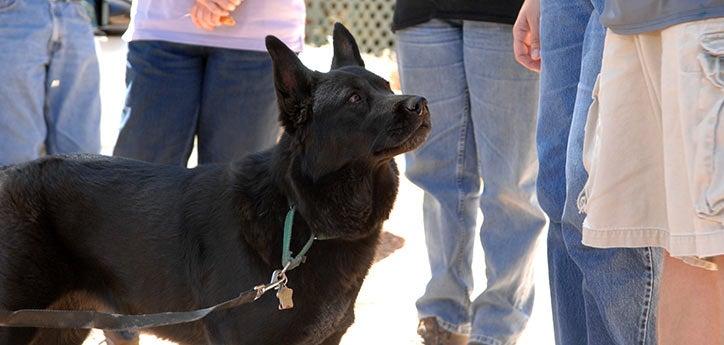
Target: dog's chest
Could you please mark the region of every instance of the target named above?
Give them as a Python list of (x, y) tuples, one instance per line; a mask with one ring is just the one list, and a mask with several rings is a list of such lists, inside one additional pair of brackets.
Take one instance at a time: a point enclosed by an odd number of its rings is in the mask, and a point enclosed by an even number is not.
[(205, 330), (209, 337), (209, 341), (193, 342), (190, 337), (184, 344), (207, 344), (211, 345), (224, 344), (246, 345), (253, 344), (319, 345), (325, 343), (331, 336), (345, 331), (353, 321), (353, 313), (354, 299), (359, 289), (355, 291), (347, 291), (335, 293), (333, 288), (323, 291), (304, 291), (301, 287), (295, 288), (294, 308), (289, 310), (277, 310), (278, 299), (273, 296), (274, 291), (255, 302), (227, 312), (222, 312), (209, 317), (205, 321)]
[(342, 294), (330, 295), (326, 296), (313, 307), (312, 317), (305, 320), (300, 320), (300, 324), (304, 325), (298, 341), (293, 344), (306, 345), (315, 345), (324, 343), (326, 339), (335, 334), (346, 330), (352, 323), (354, 319), (353, 309), (354, 307), (354, 301), (357, 291), (351, 294), (349, 292)]

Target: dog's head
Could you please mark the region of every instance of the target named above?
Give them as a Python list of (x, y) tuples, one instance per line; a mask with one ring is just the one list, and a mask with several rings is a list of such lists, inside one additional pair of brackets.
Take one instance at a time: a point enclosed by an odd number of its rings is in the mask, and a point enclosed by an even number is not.
[(301, 145), (301, 165), (304, 174), (315, 181), (351, 163), (366, 163), (373, 164), (388, 161), (394, 156), (414, 149), (423, 143), (430, 130), (430, 117), (424, 97), (393, 94), (386, 80), (366, 70), (357, 45), (353, 37), (343, 25), (337, 23), (334, 28), (333, 39), (334, 55), (330, 72), (322, 73), (308, 70), (287, 46), (275, 37), (269, 35), (266, 39), (266, 46), (273, 60), (275, 84), (280, 110), (280, 121), (286, 134)]

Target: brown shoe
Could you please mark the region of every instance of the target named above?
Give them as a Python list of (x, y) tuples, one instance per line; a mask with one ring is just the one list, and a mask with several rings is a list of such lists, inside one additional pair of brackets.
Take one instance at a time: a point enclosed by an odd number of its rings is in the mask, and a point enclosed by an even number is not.
[(104, 334), (106, 338), (106, 345), (139, 345), (140, 340), (137, 332), (131, 331), (121, 331), (117, 332), (107, 331)]
[(468, 338), (466, 335), (450, 332), (440, 326), (435, 317), (428, 317), (420, 320), (417, 332), (422, 337), (424, 345), (466, 345)]

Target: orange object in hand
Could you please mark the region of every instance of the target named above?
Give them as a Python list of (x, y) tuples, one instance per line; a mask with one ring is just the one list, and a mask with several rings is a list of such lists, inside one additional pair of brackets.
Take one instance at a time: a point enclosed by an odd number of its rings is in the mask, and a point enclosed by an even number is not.
[(220, 21), (222, 25), (232, 26), (236, 24), (236, 22), (233, 17), (227, 16), (225, 16), (220, 18)]

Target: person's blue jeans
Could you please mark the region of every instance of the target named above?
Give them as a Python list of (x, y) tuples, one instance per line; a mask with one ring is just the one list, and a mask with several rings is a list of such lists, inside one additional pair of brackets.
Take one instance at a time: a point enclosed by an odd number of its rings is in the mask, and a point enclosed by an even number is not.
[(53, 154), (84, 152), (96, 153), (100, 151), (100, 118), (99, 69), (94, 46), (93, 31), (87, 14), (80, 1), (64, 1), (0, 0), (0, 166), (13, 164), (38, 158), (44, 153)]
[(127, 73), (126, 77), (127, 89), (126, 103), (122, 118), (123, 125), (114, 150), (114, 155), (158, 163), (186, 166), (196, 137), (198, 146), (198, 163), (224, 163), (270, 147), (275, 141), (279, 132), (276, 96), (273, 80), (272, 63), (269, 53), (253, 51), (198, 46), (159, 41), (134, 41), (129, 44)]
[[(424, 146), (406, 156), (408, 178), (425, 191), (423, 208), (425, 233), (432, 276), (423, 295), (416, 303), (420, 318), (436, 317), (440, 325), (451, 332), (470, 334), (470, 342), (494, 345), (513, 344), (525, 326), (533, 306), (533, 258), (537, 240), (546, 220), (535, 199), (536, 161), (534, 137), (538, 76), (515, 63), (512, 48), (512, 29), (510, 25), (471, 21), (432, 21), (397, 32), (397, 53), (403, 92), (426, 96), (432, 118), (432, 132)], [(473, 288), (472, 259), (478, 206), (484, 215), (480, 236), (485, 255), (487, 286), (485, 291), (471, 302), (470, 294)], [(481, 178), (484, 186), (481, 195)]]
[(602, 344), (609, 345), (656, 344), (656, 324), (657, 300), (661, 271), (662, 253), (659, 249), (645, 248), (597, 249), (582, 245), (581, 238), (584, 215), (577, 209), (577, 199), (588, 177), (582, 163), (582, 152), (585, 124), (595, 82), (600, 69), (605, 31), (599, 22), (598, 10), (602, 9), (602, 0), (541, 0), (541, 91), (538, 116), (537, 143), (540, 170), (537, 185), (538, 197), (542, 207), (549, 217), (548, 249), (549, 271), (556, 345)]

